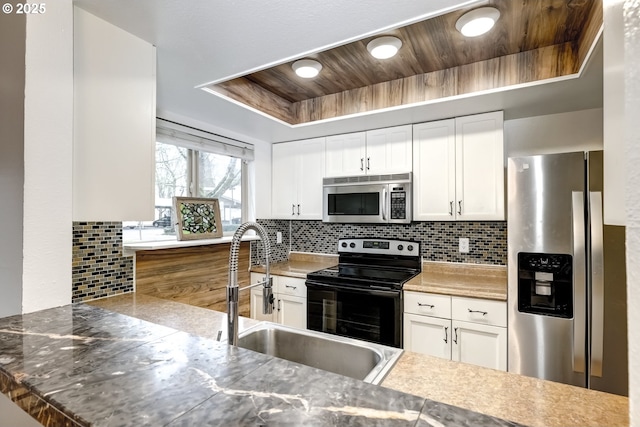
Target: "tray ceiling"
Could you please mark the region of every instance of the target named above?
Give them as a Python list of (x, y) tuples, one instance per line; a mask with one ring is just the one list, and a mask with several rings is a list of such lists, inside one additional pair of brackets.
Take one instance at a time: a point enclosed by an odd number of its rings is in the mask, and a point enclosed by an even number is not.
[[(576, 74), (586, 59), (602, 25), (602, 0), (539, 0), (531, 1), (493, 0), (486, 3), (500, 10), (501, 16), (489, 33), (476, 38), (465, 38), (455, 28), (455, 21), (471, 8), (466, 8), (304, 57), (318, 60), (324, 67), (316, 79), (302, 79), (294, 73), (289, 62), (243, 76), (206, 86), (206, 90), (261, 112), (268, 116), (292, 125), (356, 114), (388, 108), (427, 102), (433, 100)], [(383, 61), (369, 55), (366, 44), (379, 35), (392, 35), (402, 39), (403, 46), (395, 57)]]

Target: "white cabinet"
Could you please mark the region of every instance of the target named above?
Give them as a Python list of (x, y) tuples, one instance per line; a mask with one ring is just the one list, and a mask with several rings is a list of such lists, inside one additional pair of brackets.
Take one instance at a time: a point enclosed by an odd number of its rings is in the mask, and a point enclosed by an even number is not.
[(414, 125), (413, 131), (414, 213), (414, 220), (423, 221), (464, 220), (505, 220), (503, 118), (503, 112), (494, 112)]
[(411, 171), (412, 165), (412, 125), (405, 125), (396, 127), (379, 129), (368, 131), (327, 137), (326, 146), (326, 158), (325, 177), (364, 175), (365, 174), (374, 174), (405, 173)]
[(506, 302), (495, 301), (404, 291), (404, 346), (406, 350), (505, 371), (507, 367), (507, 355)]
[[(273, 280), (274, 306), (273, 314), (263, 315), (263, 300), (262, 287), (256, 287), (251, 289), (251, 318), (258, 320), (265, 320), (302, 329), (306, 329), (307, 325), (307, 304), (305, 280), (300, 278), (294, 278), (283, 276), (272, 276)], [(251, 273), (251, 283), (255, 283), (264, 280), (264, 274)]]
[(472, 298), (452, 297), (452, 360), (463, 362), (486, 367), (506, 371), (507, 367), (507, 316), (506, 303), (501, 301), (494, 301)]
[(154, 197), (156, 94), (156, 51), (154, 46), (79, 8), (74, 8), (74, 78), (73, 221), (118, 221), (154, 219)]
[(278, 144), (274, 144), (272, 150), (272, 217), (283, 219), (322, 219), (322, 180), (324, 172), (325, 157), (325, 137)]
[(365, 173), (366, 143), (366, 132), (355, 133), (330, 136), (326, 138), (326, 158), (325, 177), (348, 176), (359, 175)]

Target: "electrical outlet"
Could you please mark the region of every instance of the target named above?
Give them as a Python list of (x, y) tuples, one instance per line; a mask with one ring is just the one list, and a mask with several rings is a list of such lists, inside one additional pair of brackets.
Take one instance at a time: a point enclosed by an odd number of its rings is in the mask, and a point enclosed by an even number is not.
[(467, 238), (460, 238), (459, 241), (459, 252), (462, 253), (469, 253), (469, 239)]
[(281, 244), (282, 242), (282, 234), (281, 232), (277, 232), (276, 237), (276, 242), (277, 244)]

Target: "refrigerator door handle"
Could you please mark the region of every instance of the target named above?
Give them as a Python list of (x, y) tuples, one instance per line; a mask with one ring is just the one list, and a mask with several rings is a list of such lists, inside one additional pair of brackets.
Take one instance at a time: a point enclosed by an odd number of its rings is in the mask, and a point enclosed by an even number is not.
[(573, 255), (574, 263), (574, 308), (573, 331), (573, 368), (574, 372), (585, 373), (586, 331), (586, 253), (585, 223), (584, 193), (579, 191), (573, 191), (572, 196)]
[(591, 217), (590, 221), (591, 243), (591, 346), (590, 374), (593, 376), (602, 377), (603, 350), (604, 330), (604, 248), (603, 223), (602, 192), (590, 192), (590, 196), (589, 200)]

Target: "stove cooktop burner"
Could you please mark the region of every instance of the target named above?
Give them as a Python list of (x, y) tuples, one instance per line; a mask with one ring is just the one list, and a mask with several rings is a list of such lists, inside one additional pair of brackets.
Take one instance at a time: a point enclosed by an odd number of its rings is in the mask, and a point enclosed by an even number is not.
[(419, 242), (411, 241), (370, 238), (339, 239), (338, 252), (340, 256), (338, 265), (308, 274), (307, 279), (314, 282), (339, 287), (381, 288), (398, 290), (402, 289), (402, 285), (420, 272), (421, 263)]

